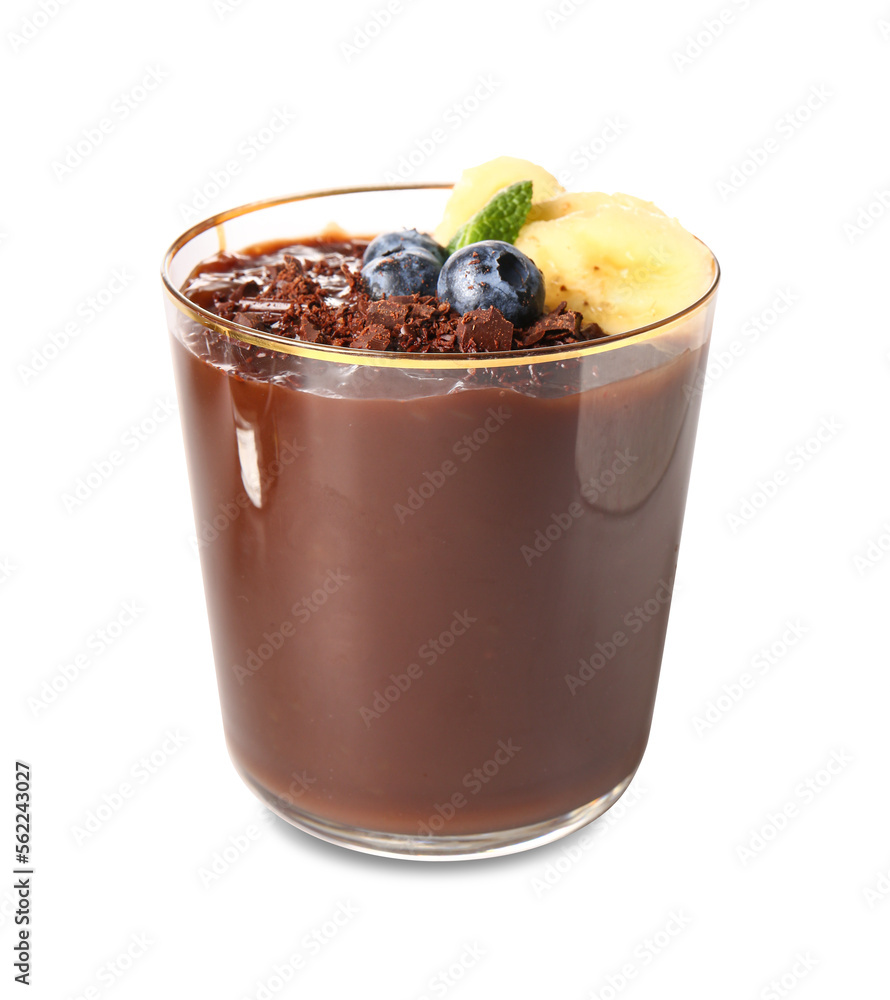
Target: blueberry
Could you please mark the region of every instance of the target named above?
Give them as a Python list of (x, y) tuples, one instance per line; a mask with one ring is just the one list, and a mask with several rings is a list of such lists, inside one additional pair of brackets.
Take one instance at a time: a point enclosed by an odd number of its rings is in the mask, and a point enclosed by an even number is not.
[(437, 280), (441, 266), (439, 260), (430, 253), (420, 248), (406, 249), (393, 251), (385, 256), (379, 256), (371, 260), (363, 266), (361, 274), (372, 299), (380, 299), (386, 296), (415, 294), (424, 295), (435, 295)]
[(426, 234), (420, 233), (414, 229), (408, 229), (398, 232), (385, 233), (376, 237), (367, 247), (363, 256), (363, 263), (366, 264), (378, 257), (389, 255), (399, 250), (421, 248), (436, 257), (441, 265), (448, 258), (447, 250)]
[(467, 245), (450, 256), (440, 271), (437, 286), (437, 296), (449, 303), (461, 314), (477, 309), (495, 307), (516, 327), (528, 326), (542, 314), (545, 292), (543, 275), (534, 262), (509, 243), (493, 240), (487, 240)]

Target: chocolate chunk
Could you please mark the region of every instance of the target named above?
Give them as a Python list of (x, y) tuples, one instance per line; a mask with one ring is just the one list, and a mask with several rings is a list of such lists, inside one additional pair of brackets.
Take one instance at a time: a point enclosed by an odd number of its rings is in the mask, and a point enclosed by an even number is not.
[(391, 299), (371, 302), (368, 308), (367, 317), (370, 322), (380, 324), (389, 330), (396, 330), (404, 323), (409, 311), (409, 304), (395, 302)]
[(239, 313), (231, 317), (234, 321), (243, 326), (253, 329), (264, 330), (269, 326), (261, 315), (243, 312), (245, 313)]
[(373, 324), (353, 338), (351, 346), (355, 348), (382, 351), (386, 350), (390, 343), (391, 339), (391, 333), (383, 326), (379, 324)]
[(322, 332), (310, 321), (306, 315), (301, 316), (299, 339), (306, 342), (313, 343), (318, 342)]
[(255, 296), (259, 289), (257, 282), (253, 280), (249, 280), (239, 285), (235, 285), (228, 296), (227, 302), (238, 303), (242, 298)]
[(494, 306), (484, 310), (473, 310), (464, 314), (458, 322), (456, 333), (461, 352), (485, 352), (508, 351), (512, 347), (513, 325)]
[(415, 303), (410, 308), (410, 319), (413, 321), (424, 322), (432, 318), (436, 312), (436, 306), (432, 304), (420, 303)]

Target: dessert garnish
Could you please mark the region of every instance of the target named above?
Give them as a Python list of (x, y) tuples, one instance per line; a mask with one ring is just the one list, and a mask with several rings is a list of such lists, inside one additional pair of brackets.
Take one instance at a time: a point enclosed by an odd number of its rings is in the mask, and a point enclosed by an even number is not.
[(461, 315), (474, 310), (494, 308), (500, 312), (502, 317), (517, 327), (527, 327), (539, 317), (544, 306), (545, 290), (543, 275), (531, 260), (508, 242), (489, 239), (466, 245), (448, 258), (438, 275), (437, 294), (440, 300), (447, 302)]
[(695, 304), (712, 285), (715, 269), (712, 255), (703, 244), (653, 204), (625, 194), (566, 193), (553, 176), (535, 164), (517, 158), (501, 157), (465, 171), (449, 195), (441, 223), (432, 235), (410, 228), (380, 234), (370, 240), (319, 237), (275, 249), (259, 261), (232, 254), (217, 259), (241, 277), (242, 285), (217, 290), (213, 270), (193, 276), (196, 290), (217, 314), (251, 327), (306, 342), (367, 350), (430, 353), (502, 352), (567, 345), (643, 328), (674, 315)]

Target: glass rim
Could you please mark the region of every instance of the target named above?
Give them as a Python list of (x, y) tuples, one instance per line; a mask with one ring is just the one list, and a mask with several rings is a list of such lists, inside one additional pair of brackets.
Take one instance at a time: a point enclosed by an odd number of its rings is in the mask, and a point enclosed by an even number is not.
[[(166, 295), (179, 311), (202, 326), (240, 342), (272, 351), (336, 363), (421, 370), (444, 369), (464, 369), (518, 366), (579, 358), (654, 339), (665, 329), (698, 309), (716, 294), (721, 275), (719, 262), (711, 249), (700, 240), (710, 254), (714, 264), (714, 274), (711, 284), (696, 301), (674, 314), (642, 327), (580, 343), (539, 348), (532, 347), (522, 351), (436, 354), (366, 350), (309, 343), (271, 333), (261, 333), (212, 313), (188, 299), (173, 282), (170, 271), (174, 258), (194, 238), (235, 218), (268, 208), (333, 196), (415, 190), (445, 190), (455, 186), (450, 181), (325, 189), (258, 200), (219, 212), (193, 225), (179, 236), (166, 251), (162, 262), (161, 277)], [(220, 230), (221, 247), (226, 246)]]

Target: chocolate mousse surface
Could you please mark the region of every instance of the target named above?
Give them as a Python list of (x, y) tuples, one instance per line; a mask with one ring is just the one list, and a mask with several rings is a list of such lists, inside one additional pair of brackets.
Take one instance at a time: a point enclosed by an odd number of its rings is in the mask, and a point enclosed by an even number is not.
[(473, 310), (461, 316), (447, 303), (431, 295), (401, 295), (375, 300), (370, 297), (359, 274), (368, 240), (325, 240), (320, 238), (291, 242), (269, 242), (240, 253), (223, 252), (201, 263), (182, 290), (193, 302), (225, 319), (250, 328), (308, 343), (367, 350), (413, 353), (486, 353), (570, 345), (604, 336), (597, 323), (583, 324), (581, 314), (567, 309), (564, 302), (526, 327), (517, 328), (495, 307)]

